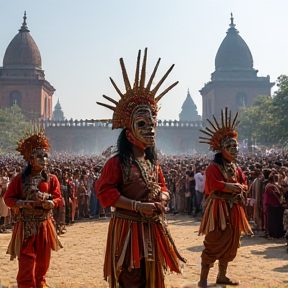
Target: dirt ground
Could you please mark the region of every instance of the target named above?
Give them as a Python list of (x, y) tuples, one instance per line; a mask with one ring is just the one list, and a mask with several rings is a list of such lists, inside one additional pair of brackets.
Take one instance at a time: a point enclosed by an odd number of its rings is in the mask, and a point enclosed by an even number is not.
[[(106, 288), (107, 284), (103, 279), (102, 272), (107, 230), (109, 219), (104, 219), (100, 220), (92, 219), (93, 220), (80, 221), (67, 227), (67, 233), (59, 237), (64, 247), (64, 248), (57, 252), (53, 252), (47, 277), (47, 283), (52, 288), (80, 288), (85, 287), (94, 288)], [(236, 258), (228, 267), (228, 276), (241, 282), (240, 287), (288, 287), (288, 254), (286, 251), (286, 239), (270, 240), (265, 238), (259, 233), (253, 237), (243, 236), (241, 247)], [(182, 275), (170, 274), (166, 276), (166, 288), (195, 287), (199, 278), (200, 266), (200, 257), (203, 246), (203, 241), (204, 237), (197, 234), (200, 219), (196, 219), (186, 215), (168, 215), (167, 218), (170, 231), (181, 254), (187, 259), (187, 263), (183, 267), (183, 271)], [(6, 253), (6, 249), (10, 240), (11, 234), (0, 234), (0, 288), (13, 287), (17, 287), (16, 282), (16, 278), (18, 266), (17, 260), (11, 261)], [(210, 271), (208, 281), (214, 283), (217, 273), (217, 264)]]

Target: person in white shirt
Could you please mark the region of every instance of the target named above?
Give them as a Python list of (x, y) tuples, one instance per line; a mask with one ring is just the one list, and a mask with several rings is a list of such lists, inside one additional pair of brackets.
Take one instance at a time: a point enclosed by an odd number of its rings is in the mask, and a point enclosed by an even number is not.
[(203, 201), (205, 177), (204, 173), (205, 171), (205, 165), (202, 165), (194, 176), (195, 181), (196, 199), (196, 214), (200, 212), (202, 213), (203, 211), (203, 204), (202, 206)]

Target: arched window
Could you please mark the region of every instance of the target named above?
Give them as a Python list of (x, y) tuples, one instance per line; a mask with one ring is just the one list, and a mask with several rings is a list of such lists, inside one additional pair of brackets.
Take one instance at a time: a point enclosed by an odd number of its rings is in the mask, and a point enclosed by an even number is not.
[(247, 107), (247, 97), (246, 93), (242, 92), (238, 92), (236, 95), (236, 107), (240, 108), (244, 108)]
[(9, 95), (9, 103), (10, 107), (17, 105), (21, 108), (22, 96), (21, 92), (17, 91), (12, 91)]

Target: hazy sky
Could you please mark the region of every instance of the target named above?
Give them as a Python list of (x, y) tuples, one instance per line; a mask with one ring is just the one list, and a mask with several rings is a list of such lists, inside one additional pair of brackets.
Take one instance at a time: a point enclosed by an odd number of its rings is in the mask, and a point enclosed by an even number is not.
[(288, 74), (288, 15), (288, 0), (113, 0), (0, 0), (0, 66), (3, 66), (3, 59), (6, 48), (21, 27), (24, 11), (26, 11), (28, 28), (40, 51), (42, 59), (42, 68), (45, 72), (46, 78), (56, 89), (53, 98), (53, 109), (59, 97), (65, 118), (71, 119), (100, 119), (112, 117), (112, 111), (96, 104), (96, 101), (107, 101), (101, 96), (104, 94), (118, 100), (118, 95), (109, 81), (111, 76), (123, 93), (124, 89), (119, 60), (123, 56), (130, 80), (134, 80), (135, 67), (138, 50), (148, 46), (147, 77), (149, 77), (158, 59), (162, 59), (155, 79), (155, 83), (161, 78), (171, 65), (176, 65), (159, 91), (160, 93), (169, 85), (179, 80), (179, 84), (161, 99), (161, 109), (158, 115), (158, 119), (178, 119), (182, 104), (186, 98), (188, 88), (200, 114), (202, 114), (202, 100), (199, 91), (209, 79), (214, 69), (215, 56), (220, 45), (225, 36), (230, 23), (230, 12), (234, 17), (234, 22), (241, 36), (250, 48), (254, 62), (254, 68), (258, 70), (258, 76), (270, 75), (272, 83), (282, 74)]

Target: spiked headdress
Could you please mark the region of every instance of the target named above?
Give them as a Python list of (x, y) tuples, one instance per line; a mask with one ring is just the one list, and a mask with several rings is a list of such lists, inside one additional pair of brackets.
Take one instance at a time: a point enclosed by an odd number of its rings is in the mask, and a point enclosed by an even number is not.
[(225, 114), (222, 108), (221, 113), (221, 127), (217, 120), (215, 116), (213, 114), (213, 118), (215, 123), (213, 124), (208, 118), (207, 120), (208, 122), (211, 126), (211, 128), (205, 127), (206, 130), (204, 130), (200, 129), (200, 131), (208, 136), (209, 136), (209, 138), (205, 137), (198, 137), (201, 139), (200, 143), (210, 144), (210, 150), (215, 151), (220, 151), (221, 149), (221, 144), (224, 139), (229, 138), (233, 138), (237, 139), (238, 134), (237, 134), (236, 130), (240, 122), (237, 118), (238, 116), (238, 112), (237, 112), (232, 121), (231, 115), (231, 111), (229, 111), (229, 117), (228, 114), (228, 109), (229, 108), (225, 107)]
[(21, 140), (18, 142), (18, 146), (16, 150), (20, 152), (20, 153), (24, 158), (28, 163), (33, 150), (36, 148), (41, 148), (47, 150), (45, 151), (49, 151), (50, 149), (49, 143), (47, 138), (43, 127), (33, 126), (30, 132), (27, 132), (25, 137)]
[(110, 80), (115, 89), (120, 96), (120, 100), (118, 102), (110, 97), (103, 95), (103, 97), (111, 102), (116, 105), (115, 107), (101, 102), (95, 102), (98, 104), (110, 109), (114, 111), (112, 123), (113, 121), (112, 129), (121, 128), (131, 128), (131, 117), (136, 107), (141, 106), (149, 106), (153, 111), (156, 116), (159, 109), (157, 104), (166, 93), (179, 83), (178, 81), (172, 84), (159, 95), (155, 98), (156, 93), (175, 65), (172, 65), (170, 68), (154, 88), (151, 91), (151, 86), (159, 65), (161, 59), (158, 60), (149, 80), (145, 88), (146, 67), (147, 55), (147, 49), (146, 47), (144, 54), (140, 78), (139, 80), (141, 49), (138, 53), (137, 61), (134, 84), (132, 88), (128, 77), (124, 63), (123, 58), (120, 59), (120, 63), (122, 71), (126, 92), (122, 93), (116, 85), (112, 78), (110, 76)]

